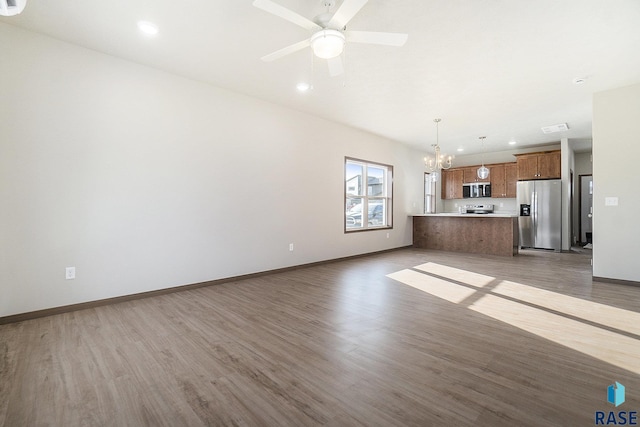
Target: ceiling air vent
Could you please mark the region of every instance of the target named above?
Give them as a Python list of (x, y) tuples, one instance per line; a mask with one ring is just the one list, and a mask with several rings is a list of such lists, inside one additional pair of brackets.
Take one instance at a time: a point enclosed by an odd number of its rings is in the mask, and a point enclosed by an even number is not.
[(568, 125), (565, 123), (560, 123), (562, 124), (558, 124), (550, 126), (543, 127), (541, 128), (544, 134), (545, 133), (546, 134), (558, 132), (567, 131), (569, 130)]

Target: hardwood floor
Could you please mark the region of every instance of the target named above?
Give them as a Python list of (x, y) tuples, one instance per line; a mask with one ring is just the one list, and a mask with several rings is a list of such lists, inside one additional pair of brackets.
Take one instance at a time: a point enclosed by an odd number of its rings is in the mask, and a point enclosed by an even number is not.
[[(523, 251), (516, 257), (483, 256), (418, 249), (405, 249), (382, 254), (0, 326), (0, 426), (312, 426), (514, 426), (593, 426), (595, 411), (640, 410), (640, 287), (591, 282), (590, 254)], [(626, 386), (626, 402), (617, 408), (607, 402), (607, 387), (617, 381)]]

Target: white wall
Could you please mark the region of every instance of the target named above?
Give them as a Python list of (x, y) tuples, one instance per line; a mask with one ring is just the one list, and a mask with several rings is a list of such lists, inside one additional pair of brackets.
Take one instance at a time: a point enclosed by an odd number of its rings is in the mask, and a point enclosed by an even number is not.
[(592, 156), (592, 152), (581, 152), (579, 153), (575, 153), (575, 171), (574, 173), (576, 176), (581, 175), (589, 175), (593, 173), (592, 166), (592, 162), (591, 160)]
[[(387, 249), (411, 244), (411, 222), (407, 214), (422, 207), (422, 154), (392, 141), (274, 105), (0, 24), (0, 39), (3, 45), (0, 67), (0, 235), (0, 316), (136, 293)], [(343, 171), (344, 155), (394, 165), (394, 227), (386, 238), (387, 230), (344, 235)], [(76, 266), (77, 278), (69, 282), (63, 278), (66, 266)], [(294, 243), (295, 251), (289, 252), (289, 243)]]
[[(594, 216), (593, 221), (593, 276), (623, 280), (640, 281), (640, 268), (638, 264), (638, 254), (640, 254), (640, 226), (638, 222), (638, 212), (640, 212), (640, 198), (636, 192), (640, 181), (636, 172), (640, 155), (640, 88), (639, 84), (594, 94), (593, 145)], [(618, 197), (618, 206), (605, 206), (605, 198)]]

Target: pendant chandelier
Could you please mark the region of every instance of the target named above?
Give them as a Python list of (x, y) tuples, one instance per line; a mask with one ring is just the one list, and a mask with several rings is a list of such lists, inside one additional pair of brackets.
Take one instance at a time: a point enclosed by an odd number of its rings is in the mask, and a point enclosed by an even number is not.
[(483, 180), (487, 178), (488, 178), (490, 172), (488, 168), (484, 165), (484, 139), (486, 139), (486, 136), (482, 136), (478, 138), (481, 140), (482, 148), (482, 165), (481, 167), (477, 169), (477, 174), (478, 178), (483, 179)]
[(452, 167), (453, 156), (442, 154), (439, 144), (439, 123), (442, 119), (438, 118), (433, 120), (436, 124), (436, 143), (431, 145), (434, 147), (434, 156), (429, 155), (424, 158), (425, 166), (428, 171), (432, 173), (433, 179), (436, 180), (440, 171), (443, 169), (448, 169)]

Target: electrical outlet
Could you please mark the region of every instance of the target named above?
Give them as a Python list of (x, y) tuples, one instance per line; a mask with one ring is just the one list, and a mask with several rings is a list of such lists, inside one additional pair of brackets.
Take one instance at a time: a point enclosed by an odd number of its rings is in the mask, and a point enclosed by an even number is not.
[(70, 280), (75, 279), (76, 273), (75, 267), (67, 267), (65, 270), (65, 276), (66, 280)]
[(294, 249), (294, 245), (295, 244), (291, 243), (289, 245), (289, 251), (293, 251)]

